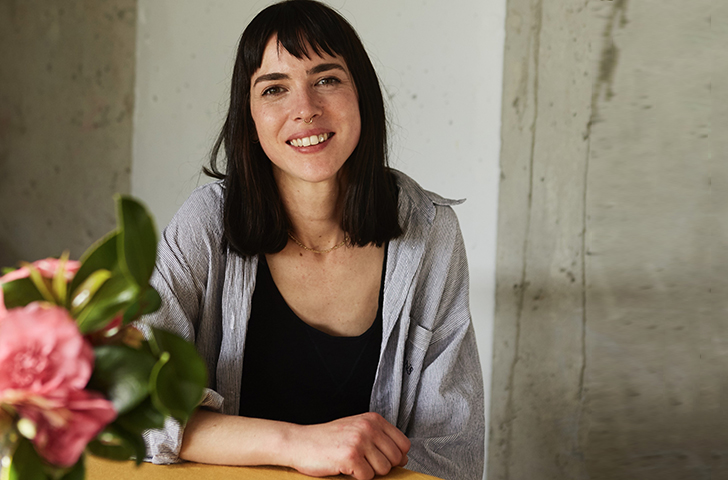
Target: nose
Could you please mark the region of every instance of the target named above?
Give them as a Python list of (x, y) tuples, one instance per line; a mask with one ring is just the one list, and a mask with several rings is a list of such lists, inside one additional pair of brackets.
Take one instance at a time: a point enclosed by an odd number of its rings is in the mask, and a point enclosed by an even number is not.
[(315, 92), (314, 92), (309, 89), (305, 88), (300, 90), (296, 96), (293, 111), (293, 116), (295, 121), (302, 121), (308, 124), (310, 124), (313, 118), (323, 114), (323, 109), (319, 100)]

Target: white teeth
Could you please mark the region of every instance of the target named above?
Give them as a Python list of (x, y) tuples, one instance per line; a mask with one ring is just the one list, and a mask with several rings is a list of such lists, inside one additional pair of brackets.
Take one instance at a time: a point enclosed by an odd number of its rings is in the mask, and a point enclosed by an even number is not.
[(292, 146), (301, 147), (305, 147), (315, 145), (324, 142), (329, 138), (329, 133), (324, 133), (326, 134), (314, 135), (309, 137), (305, 137), (288, 141)]

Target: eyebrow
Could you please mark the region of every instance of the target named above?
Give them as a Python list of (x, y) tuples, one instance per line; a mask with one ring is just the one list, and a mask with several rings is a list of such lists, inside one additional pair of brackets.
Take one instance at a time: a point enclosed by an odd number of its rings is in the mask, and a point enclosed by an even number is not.
[(331, 70), (337, 69), (342, 71), (342, 72), (346, 73), (344, 67), (337, 63), (325, 63), (314, 66), (311, 70), (306, 71), (308, 75), (316, 74)]
[(261, 82), (268, 81), (276, 81), (291, 78), (287, 74), (279, 73), (271, 73), (258, 76), (254, 82), (254, 86)]
[[(306, 72), (308, 76), (336, 69), (340, 70), (345, 73), (347, 72), (342, 65), (335, 63), (323, 63), (315, 66)], [(289, 75), (282, 73), (270, 73), (268, 74), (260, 75), (255, 80), (253, 86), (254, 86), (261, 82), (268, 81), (275, 81), (289, 79)]]

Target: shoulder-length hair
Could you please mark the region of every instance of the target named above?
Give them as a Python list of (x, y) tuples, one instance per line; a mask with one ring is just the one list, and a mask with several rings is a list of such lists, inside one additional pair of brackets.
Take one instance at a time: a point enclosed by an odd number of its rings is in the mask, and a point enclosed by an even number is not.
[[(397, 199), (398, 195), (396, 182), (387, 165), (387, 136), (384, 103), (377, 75), (356, 32), (344, 18), (329, 7), (312, 0), (289, 0), (267, 7), (255, 17), (242, 34), (233, 73), (228, 115), (210, 155), (209, 168), (202, 169), (207, 175), (224, 180), (224, 234), (227, 245), (242, 256), (280, 252), (288, 242), (289, 221), (273, 176), (271, 163), (259, 143), (250, 109), (251, 77), (261, 66), (265, 48), (270, 38), (277, 36), (278, 44), (299, 60), (307, 55), (308, 45), (317, 54), (325, 53), (343, 58), (350, 72), (358, 95), (361, 129), (359, 142), (343, 167), (343, 211), (341, 228), (348, 234), (351, 245), (364, 246), (372, 243), (379, 246), (403, 233), (398, 221)], [(225, 149), (226, 163), (224, 174), (218, 167), (218, 157), (221, 146)]]

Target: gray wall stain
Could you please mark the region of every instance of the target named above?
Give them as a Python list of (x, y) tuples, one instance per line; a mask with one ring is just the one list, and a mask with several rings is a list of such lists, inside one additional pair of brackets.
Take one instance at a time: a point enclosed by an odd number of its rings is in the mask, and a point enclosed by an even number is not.
[(612, 10), (606, 23), (602, 37), (602, 47), (600, 55), (599, 65), (592, 100), (592, 116), (590, 120), (589, 125), (599, 121), (598, 112), (598, 103), (603, 92), (605, 100), (610, 101), (614, 95), (613, 85), (615, 72), (619, 58), (619, 50), (614, 41), (614, 32), (617, 22), (620, 28), (624, 28), (628, 22), (626, 14), (627, 10), (627, 0), (614, 0)]

